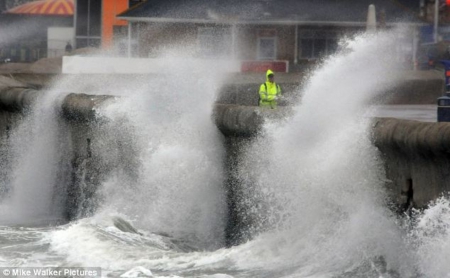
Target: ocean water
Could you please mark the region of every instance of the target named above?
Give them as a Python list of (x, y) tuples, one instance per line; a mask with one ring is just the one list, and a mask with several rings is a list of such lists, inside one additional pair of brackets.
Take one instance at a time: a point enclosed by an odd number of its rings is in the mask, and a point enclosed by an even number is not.
[[(293, 114), (279, 121), (267, 121), (261, 134), (246, 146), (236, 166), (235, 179), (241, 183), (238, 209), (250, 219), (245, 241), (237, 246), (226, 247), (227, 214), (224, 139), (212, 122), (211, 115), (216, 94), (225, 80), (224, 69), (217, 65), (210, 67), (199, 61), (180, 64), (178, 52), (172, 51), (163, 57), (167, 62), (159, 75), (150, 78), (132, 77), (109, 79), (97, 76), (67, 76), (57, 81), (13, 131), (2, 154), (0, 213), (0, 267), (101, 267), (103, 277), (448, 277), (450, 272), (446, 259), (449, 250), (450, 201), (444, 198), (438, 200), (425, 211), (414, 211), (411, 217), (394, 215), (387, 207), (384, 187), (385, 177), (378, 150), (371, 144), (370, 103), (399, 82), (395, 48), (396, 31), (342, 39), (339, 52), (325, 60), (306, 76), (306, 84), (296, 92), (302, 95), (301, 103), (292, 103)], [(70, 91), (116, 95), (120, 97), (97, 112), (111, 123), (113, 129), (95, 149), (105, 160), (116, 158), (118, 150), (110, 147), (117, 138), (128, 137), (133, 138), (132, 152), (121, 167), (113, 167), (108, 176), (99, 186), (94, 210), (69, 223), (62, 220), (66, 197), (63, 189), (70, 173), (69, 129), (58, 117), (61, 100)]]

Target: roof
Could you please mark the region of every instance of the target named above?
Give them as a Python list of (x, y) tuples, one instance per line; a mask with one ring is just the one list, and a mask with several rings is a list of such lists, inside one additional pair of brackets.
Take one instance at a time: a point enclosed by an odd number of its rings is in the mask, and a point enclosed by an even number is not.
[(419, 19), (413, 11), (401, 3), (395, 0), (230, 0), (226, 1), (222, 0), (148, 0), (118, 15), (119, 18), (132, 21), (169, 22), (233, 22), (252, 24), (282, 24), (297, 23), (322, 24), (326, 23), (337, 24), (365, 24), (367, 17), (368, 5), (374, 4), (378, 13), (383, 9), (387, 23), (407, 22), (418, 23)]
[(21, 5), (15, 7), (5, 12), (11, 14), (36, 15), (51, 15), (68, 16), (72, 16), (74, 12), (74, 0), (40, 0), (31, 2)]

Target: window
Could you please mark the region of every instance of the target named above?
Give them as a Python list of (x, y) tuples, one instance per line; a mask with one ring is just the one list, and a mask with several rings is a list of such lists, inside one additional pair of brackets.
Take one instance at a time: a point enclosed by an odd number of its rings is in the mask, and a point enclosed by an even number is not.
[(199, 27), (197, 36), (199, 51), (201, 56), (208, 57), (226, 57), (230, 56), (231, 52), (231, 44), (232, 42), (230, 28), (210, 27), (205, 27), (200, 29)]
[(258, 60), (275, 60), (276, 58), (276, 38), (272, 37), (273, 38), (258, 38)]
[(260, 60), (275, 60), (277, 56), (277, 33), (275, 29), (259, 29), (257, 35), (258, 35), (257, 44), (257, 59)]
[(96, 47), (100, 46), (101, 42), (101, 25), (102, 1), (88, 0), (77, 0), (76, 27), (76, 48), (91, 47)]
[(337, 41), (337, 33), (328, 31), (318, 31), (306, 30), (299, 33), (299, 49), (300, 57), (310, 59), (320, 58), (327, 55), (333, 54), (337, 49), (338, 44)]

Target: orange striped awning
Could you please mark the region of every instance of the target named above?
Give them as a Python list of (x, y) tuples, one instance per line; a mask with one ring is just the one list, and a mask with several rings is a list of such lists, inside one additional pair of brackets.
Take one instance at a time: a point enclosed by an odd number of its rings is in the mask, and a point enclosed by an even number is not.
[(13, 14), (34, 15), (49, 15), (72, 16), (74, 13), (74, 0), (38, 0), (31, 2), (12, 8), (5, 13)]

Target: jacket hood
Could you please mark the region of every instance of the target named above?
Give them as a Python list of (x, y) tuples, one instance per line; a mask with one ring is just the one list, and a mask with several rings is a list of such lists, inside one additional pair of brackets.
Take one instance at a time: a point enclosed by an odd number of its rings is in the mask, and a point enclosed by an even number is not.
[(271, 74), (275, 74), (274, 73), (272, 70), (268, 69), (266, 73), (266, 82), (269, 82), (269, 77), (267, 77)]

